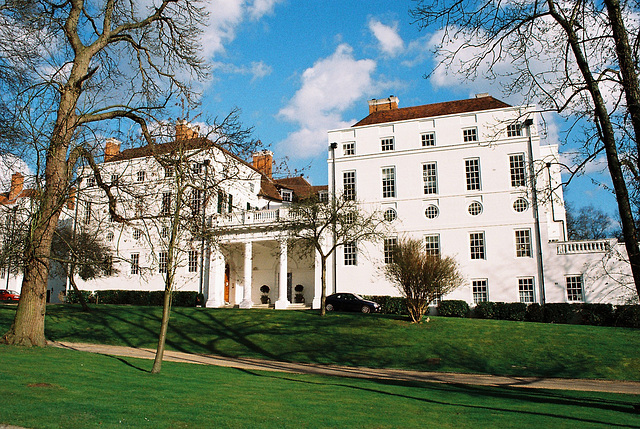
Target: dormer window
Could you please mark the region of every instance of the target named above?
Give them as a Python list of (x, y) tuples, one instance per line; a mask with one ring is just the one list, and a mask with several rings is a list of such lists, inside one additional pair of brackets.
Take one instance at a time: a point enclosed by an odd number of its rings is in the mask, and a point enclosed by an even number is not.
[(284, 202), (292, 202), (293, 198), (293, 191), (288, 189), (281, 189), (280, 191), (281, 197)]

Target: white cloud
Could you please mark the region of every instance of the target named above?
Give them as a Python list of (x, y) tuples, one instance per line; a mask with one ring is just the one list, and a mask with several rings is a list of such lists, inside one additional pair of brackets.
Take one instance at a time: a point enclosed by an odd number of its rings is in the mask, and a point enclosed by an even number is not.
[(249, 75), (253, 76), (251, 80), (253, 82), (272, 73), (272, 67), (261, 61), (257, 62), (253, 62), (248, 66), (237, 66), (233, 64), (218, 62), (214, 62), (212, 66), (214, 71), (231, 74)]
[(276, 4), (281, 2), (283, 0), (254, 0), (253, 4), (248, 7), (249, 13), (252, 19), (257, 20), (263, 16), (272, 12)]
[(399, 36), (396, 23), (393, 27), (386, 25), (375, 19), (371, 19), (369, 22), (369, 28), (370, 30), (378, 41), (380, 50), (384, 53), (391, 56), (395, 56), (404, 50), (404, 40)]
[(356, 60), (353, 56), (353, 50), (348, 44), (341, 44), (331, 56), (318, 60), (314, 65), (303, 72), (301, 87), (283, 109), (279, 113), (280, 117), (299, 126), (298, 130), (292, 133), (283, 141), (278, 144), (282, 151), (296, 158), (308, 158), (319, 154), (327, 148), (326, 133), (329, 129), (347, 127), (356, 120), (345, 121), (342, 117), (343, 112), (352, 107), (355, 102), (374, 93), (380, 85), (373, 81), (372, 74), (376, 67), (376, 61), (369, 59)]

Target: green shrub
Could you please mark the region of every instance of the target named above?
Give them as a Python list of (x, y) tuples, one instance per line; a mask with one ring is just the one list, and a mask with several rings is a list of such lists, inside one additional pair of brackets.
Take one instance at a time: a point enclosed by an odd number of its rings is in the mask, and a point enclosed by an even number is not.
[(467, 317), (470, 311), (469, 306), (466, 301), (460, 300), (444, 300), (439, 303), (438, 308), (438, 315), (448, 317)]
[(586, 325), (605, 326), (609, 326), (613, 325), (614, 319), (614, 315), (613, 306), (610, 304), (582, 304), (580, 307), (581, 324)]
[(197, 303), (197, 299), (198, 293), (195, 291), (178, 291), (173, 293), (173, 306), (180, 307), (195, 307)]
[(493, 319), (495, 316), (495, 303), (491, 302), (479, 302), (476, 306), (473, 312), (474, 317), (482, 319)]
[(545, 323), (575, 324), (579, 324), (581, 317), (579, 311), (580, 304), (558, 303), (547, 303), (542, 306), (543, 312), (543, 318)]
[[(124, 290), (103, 290), (95, 292), (97, 302), (101, 304), (124, 305), (157, 306), (162, 306), (164, 301), (164, 291), (146, 291)], [(198, 293), (194, 291), (174, 291), (172, 305), (178, 307), (192, 307), (196, 306)]]
[(408, 313), (406, 305), (405, 297), (379, 296), (363, 296), (364, 299), (370, 300), (380, 304), (381, 307), (380, 312), (383, 314), (390, 314), (407, 315)]
[(535, 322), (544, 323), (544, 314), (543, 309), (541, 305), (537, 303), (532, 303), (527, 306), (524, 320), (528, 322)]
[(614, 326), (633, 328), (640, 328), (640, 305), (620, 305), (616, 306), (614, 314)]
[(510, 303), (499, 302), (495, 304), (495, 318), (499, 320), (524, 321), (527, 309), (527, 304), (518, 302)]
[[(67, 292), (66, 302), (72, 304), (76, 304), (80, 303), (80, 300), (78, 294), (75, 290), (72, 289)], [(92, 304), (96, 303), (96, 298), (94, 294), (90, 291), (81, 290), (79, 291), (85, 299), (86, 302)]]

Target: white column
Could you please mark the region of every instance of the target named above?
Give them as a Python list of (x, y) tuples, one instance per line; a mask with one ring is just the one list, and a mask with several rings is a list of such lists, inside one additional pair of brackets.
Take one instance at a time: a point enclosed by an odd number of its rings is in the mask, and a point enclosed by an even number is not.
[(252, 290), (251, 286), (252, 280), (252, 270), (253, 266), (252, 261), (252, 242), (248, 241), (250, 242), (245, 243), (244, 266), (244, 278), (243, 299), (239, 305), (240, 308), (250, 308), (254, 305), (251, 299)]
[(205, 306), (208, 307), (224, 307), (224, 300), (225, 264), (225, 259), (222, 253), (217, 249), (212, 249), (211, 254), (211, 260), (208, 272), (208, 278), (206, 291), (207, 291), (206, 295), (207, 299)]
[(312, 303), (312, 309), (319, 309), (321, 306), (322, 283), (321, 260), (320, 254), (317, 250), (313, 253), (315, 254), (314, 269), (314, 295)]
[(290, 304), (287, 298), (287, 278), (288, 266), (287, 262), (288, 256), (288, 251), (287, 244), (286, 240), (282, 240), (280, 243), (279, 283), (279, 293), (278, 299), (275, 304), (275, 309), (286, 309)]

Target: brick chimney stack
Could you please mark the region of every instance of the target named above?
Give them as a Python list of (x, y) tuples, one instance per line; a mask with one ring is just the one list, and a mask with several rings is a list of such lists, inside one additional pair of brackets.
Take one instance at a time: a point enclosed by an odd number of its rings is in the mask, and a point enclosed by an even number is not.
[(398, 105), (399, 101), (398, 97), (392, 95), (391, 97), (380, 99), (373, 99), (368, 101), (369, 107), (369, 114), (379, 111), (395, 110), (398, 109)]
[(11, 201), (16, 199), (23, 191), (24, 177), (21, 173), (17, 172), (12, 174), (11, 181), (11, 185), (9, 194), (8, 199)]
[(199, 126), (193, 126), (185, 120), (177, 120), (175, 128), (175, 137), (176, 141), (183, 140), (193, 139), (199, 137)]
[(269, 178), (272, 178), (273, 157), (273, 153), (268, 150), (263, 150), (253, 154), (253, 161), (252, 163), (253, 167), (261, 173)]
[(104, 160), (105, 162), (111, 160), (112, 158), (120, 153), (120, 147), (121, 143), (118, 139), (110, 138), (105, 141)]

